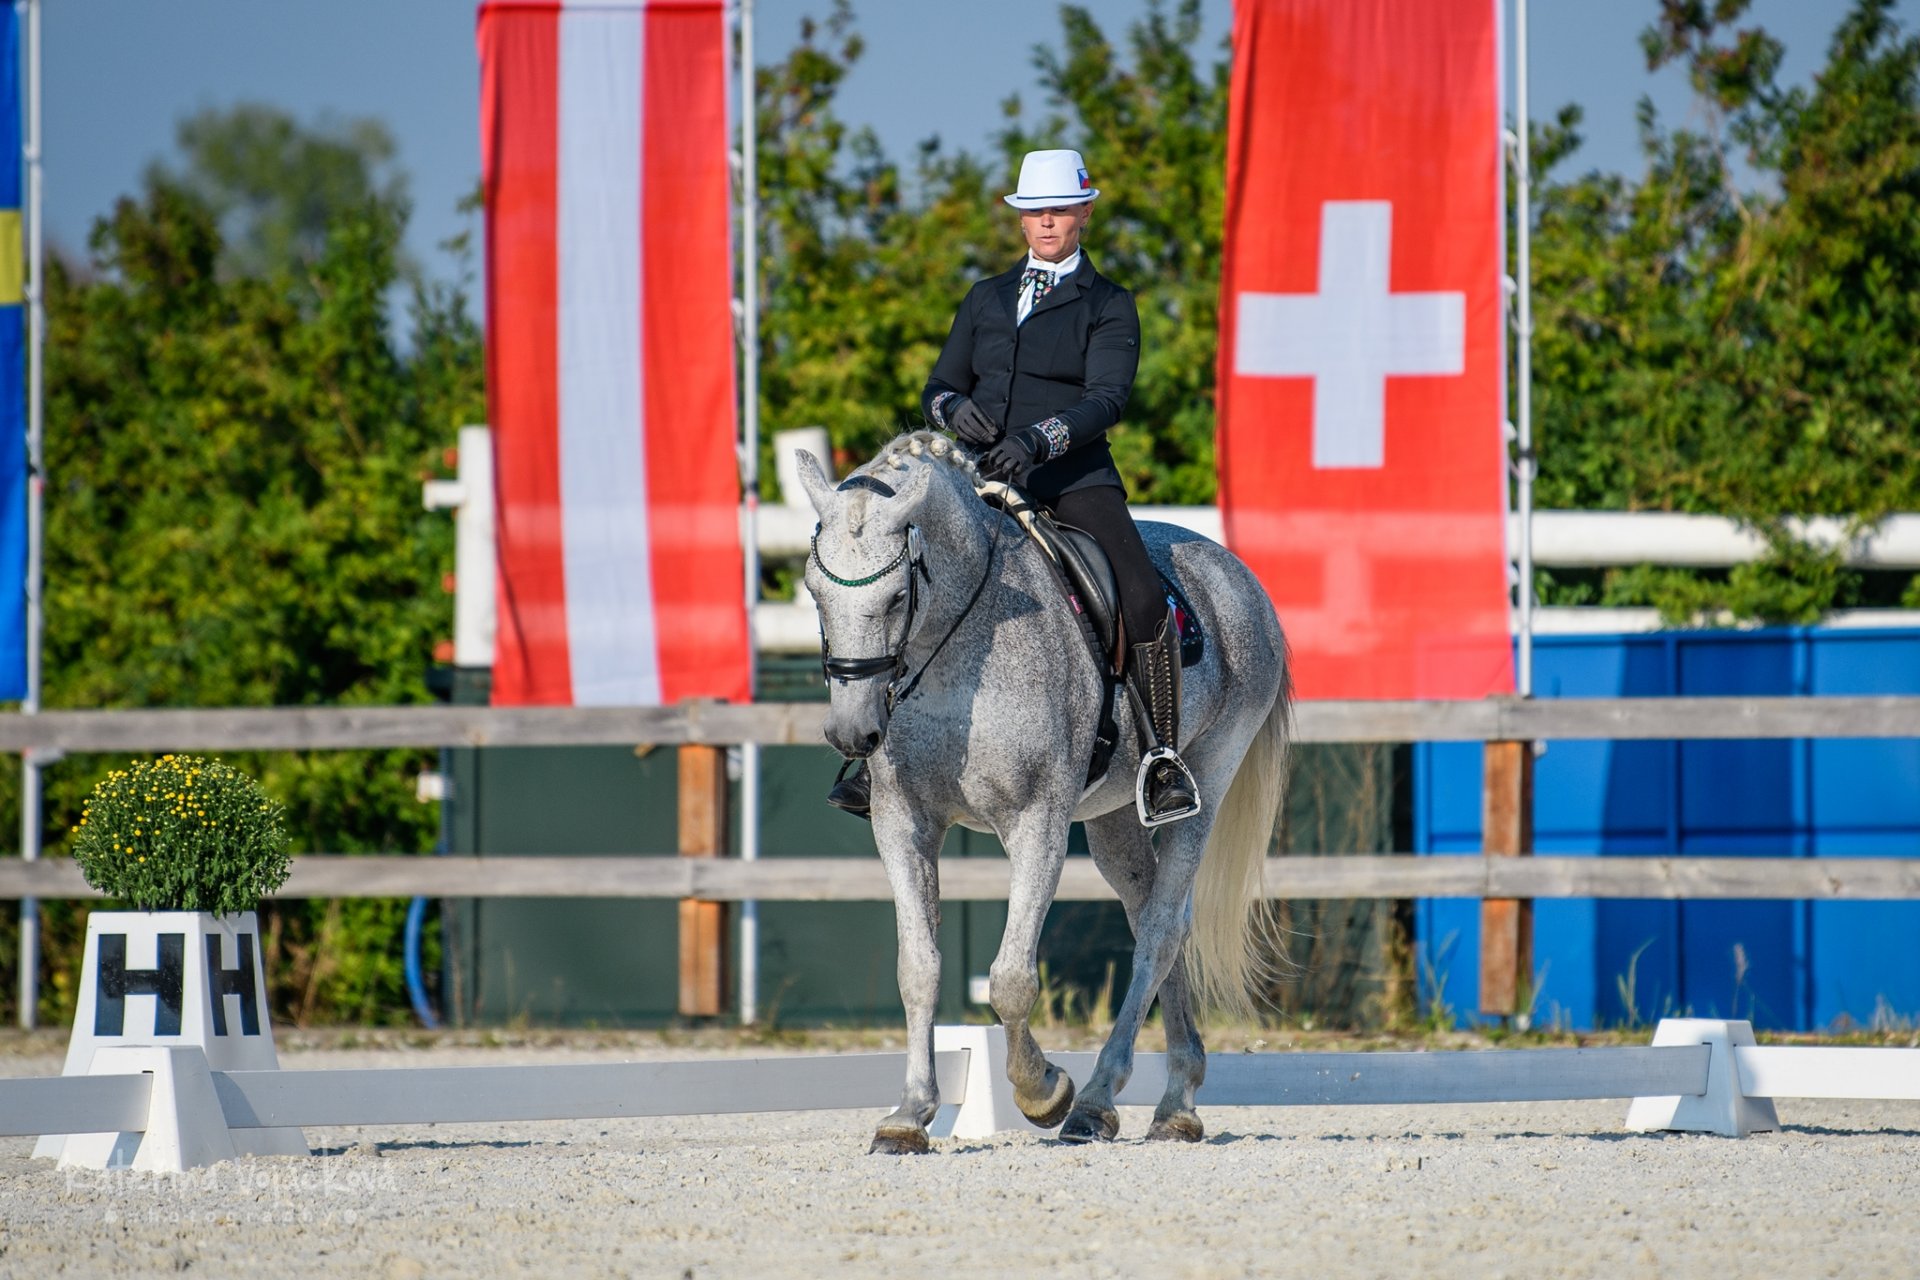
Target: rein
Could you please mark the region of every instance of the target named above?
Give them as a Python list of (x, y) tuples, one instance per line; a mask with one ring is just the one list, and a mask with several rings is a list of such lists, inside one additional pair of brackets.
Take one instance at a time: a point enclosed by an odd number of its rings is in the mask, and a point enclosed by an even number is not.
[(811, 558), (829, 580), (844, 587), (862, 587), (878, 581), (906, 562), (908, 578), (907, 617), (899, 648), (894, 652), (866, 658), (837, 658), (830, 653), (822, 619), (820, 635), (823, 672), (827, 678), (845, 681), (890, 676), (887, 697), (889, 714), (916, 691), (921, 679), (976, 605), (992, 575), (995, 555), (1003, 524), (997, 520), (982, 575), (963, 609), (920, 667), (903, 686), (900, 679), (908, 672), (905, 655), (913, 634), (919, 599), (916, 573), (931, 585), (931, 577), (925, 561), (923, 542), (917, 526), (908, 526), (900, 552), (884, 568), (863, 577), (848, 580), (837, 575), (822, 561), (818, 550), (819, 526), (813, 532)]

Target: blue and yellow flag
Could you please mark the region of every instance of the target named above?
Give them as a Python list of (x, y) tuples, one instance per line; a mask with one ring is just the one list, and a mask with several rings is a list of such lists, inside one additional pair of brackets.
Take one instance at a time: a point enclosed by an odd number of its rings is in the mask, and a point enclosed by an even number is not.
[(28, 462), (26, 432), (24, 261), (22, 234), (22, 158), (19, 17), (13, 4), (0, 3), (0, 700), (20, 700), (27, 692), (26, 582), (28, 526)]

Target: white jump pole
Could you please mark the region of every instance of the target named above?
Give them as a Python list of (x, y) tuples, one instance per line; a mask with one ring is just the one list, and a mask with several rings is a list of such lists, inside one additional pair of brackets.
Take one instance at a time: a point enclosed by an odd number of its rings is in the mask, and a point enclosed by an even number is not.
[[(750, 692), (757, 697), (757, 643), (753, 628), (760, 591), (760, 559), (758, 543), (759, 496), (757, 206), (757, 172), (753, 35), (753, 0), (740, 0), (739, 36), (742, 298), (742, 403), (740, 459), (744, 507), (743, 528), (744, 589), (749, 631)], [(758, 971), (758, 901), (746, 900), (739, 904), (739, 1018), (744, 1026), (757, 1021)], [(759, 851), (760, 758), (758, 743), (742, 743), (740, 859), (757, 860)]]
[[(182, 1170), (264, 1148), (263, 1131), (298, 1135), (305, 1127), (478, 1123), (884, 1108), (894, 1100), (909, 1057), (903, 1053), (667, 1062), (306, 1070), (216, 1068), (198, 1043), (102, 1045), (85, 1073), (50, 1079), (0, 1079), (0, 1138), (69, 1131), (88, 1135), (58, 1143), (62, 1166), (102, 1168), (131, 1146), (135, 1169)], [(1626, 1129), (1714, 1133), (1733, 1138), (1781, 1128), (1773, 1097), (1920, 1100), (1920, 1048), (1757, 1047), (1750, 1023), (1706, 1019), (1662, 1019), (1651, 1046), (1461, 1052), (1224, 1053), (1211, 1062), (1197, 1104), (1240, 1107), (1415, 1106), (1632, 1098)], [(1008, 1132), (1041, 1133), (1020, 1114), (1006, 1077), (1007, 1045), (1003, 1026), (937, 1026), (933, 1067), (942, 1104), (928, 1129), (933, 1137), (970, 1139)], [(1143, 1052), (1116, 1104), (1151, 1107), (1164, 1095), (1168, 1055)], [(1097, 1065), (1094, 1053), (1055, 1053), (1052, 1062), (1082, 1086)]]
[[(43, 446), (43, 379), (44, 313), (42, 217), (40, 0), (22, 0), (27, 36), (27, 135), (24, 155), (27, 172), (27, 271), (26, 283), (28, 355), (28, 560), (26, 576), (26, 689), (20, 713), (34, 715), (40, 708), (42, 628)], [(18, 1024), (24, 1029), (34, 1028), (37, 1018), (39, 943), (37, 900), (30, 897), (21, 899), (19, 921)], [(21, 850), (24, 861), (38, 860), (41, 850), (41, 759), (31, 749), (22, 753)]]

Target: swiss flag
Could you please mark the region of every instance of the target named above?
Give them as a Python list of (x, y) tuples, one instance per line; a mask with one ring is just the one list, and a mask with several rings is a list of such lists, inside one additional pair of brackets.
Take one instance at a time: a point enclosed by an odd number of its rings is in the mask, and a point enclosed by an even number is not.
[(1221, 500), (1229, 542), (1265, 583), (1293, 645), (1297, 686), (1305, 698), (1474, 698), (1513, 689), (1503, 518), (1506, 508), (1498, 0), (1238, 0), (1235, 19), (1219, 377)]

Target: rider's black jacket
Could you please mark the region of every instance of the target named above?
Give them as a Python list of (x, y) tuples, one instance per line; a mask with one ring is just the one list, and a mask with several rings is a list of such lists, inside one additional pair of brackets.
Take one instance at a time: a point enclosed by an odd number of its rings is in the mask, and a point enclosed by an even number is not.
[(946, 412), (956, 395), (968, 396), (1005, 431), (1035, 425), (1050, 442), (1051, 452), (1027, 481), (1027, 492), (1044, 503), (1072, 490), (1104, 485), (1123, 487), (1104, 433), (1119, 421), (1133, 386), (1139, 355), (1139, 323), (1134, 300), (1127, 290), (1098, 274), (1083, 250), (1079, 267), (1041, 299), (1023, 324), (1015, 325), (1025, 255), (1006, 273), (976, 282), (959, 308), (949, 336), (923, 393), (922, 410), (931, 422), (946, 428)]

